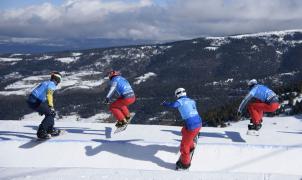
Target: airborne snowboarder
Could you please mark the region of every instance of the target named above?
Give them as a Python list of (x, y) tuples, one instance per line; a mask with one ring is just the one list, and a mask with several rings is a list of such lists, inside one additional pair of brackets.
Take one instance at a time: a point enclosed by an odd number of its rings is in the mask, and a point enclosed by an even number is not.
[(51, 135), (52, 136), (56, 136), (60, 135), (61, 130), (54, 128), (54, 119), (56, 115), (56, 113), (54, 107), (53, 98), (53, 94), (56, 89), (58, 84), (61, 82), (62, 76), (59, 72), (52, 72), (51, 75), (50, 80), (44, 81), (41, 83), (35, 88), (33, 90), (29, 96), (27, 100), (27, 103), (29, 107), (35, 111), (36, 111), (41, 115), (45, 115), (45, 117), (39, 126), (38, 130), (37, 131), (37, 137), (40, 139), (49, 139)]
[(129, 120), (132, 118), (128, 109), (128, 106), (134, 103), (136, 99), (134, 92), (130, 84), (125, 78), (121, 76), (120, 72), (113, 70), (108, 73), (108, 76), (110, 80), (110, 89), (105, 98), (103, 102), (106, 104), (109, 104), (111, 96), (113, 95), (114, 91), (116, 91), (117, 92), (119, 96), (117, 100), (111, 103), (109, 108), (112, 113), (116, 119), (117, 120), (116, 127), (119, 128), (126, 126)]
[(262, 121), (263, 113), (266, 112), (272, 112), (276, 111), (279, 107), (279, 102), (278, 97), (275, 92), (274, 92), (266, 86), (259, 84), (258, 83), (256, 79), (253, 79), (248, 82), (248, 86), (250, 91), (245, 97), (242, 101), (238, 109), (238, 114), (242, 114), (247, 105), (247, 108), (249, 113), (251, 117), (251, 122), (248, 126), (248, 134), (253, 131), (259, 132), (258, 131), (262, 126)]
[(180, 148), (181, 155), (179, 159), (176, 163), (176, 168), (177, 170), (182, 169), (187, 169), (190, 167), (191, 163), (191, 158), (190, 156), (193, 151), (194, 153), (195, 146), (194, 141), (197, 137), (202, 126), (202, 119), (199, 114), (196, 107), (196, 102), (188, 97), (184, 88), (179, 88), (175, 90), (175, 95), (177, 99), (175, 102), (163, 102), (162, 105), (167, 107), (178, 108), (179, 112), (180, 112), (181, 116), (185, 123), (184, 124), (181, 131), (182, 135), (182, 138)]

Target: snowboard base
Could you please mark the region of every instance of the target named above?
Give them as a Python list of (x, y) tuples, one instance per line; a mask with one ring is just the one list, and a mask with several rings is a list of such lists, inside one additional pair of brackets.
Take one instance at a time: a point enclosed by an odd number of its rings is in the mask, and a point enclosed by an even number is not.
[[(189, 168), (191, 167), (189, 167), (185, 169), (181, 167), (180, 168), (177, 164), (175, 169), (178, 171), (189, 171)], [(191, 151), (190, 154), (191, 162), (194, 154), (194, 153), (195, 149)], [(179, 159), (178, 161), (180, 161), (180, 156)]]
[(248, 130), (247, 133), (247, 135), (254, 136), (259, 136), (260, 135), (259, 131), (253, 130)]
[(36, 142), (43, 142), (51, 139), (54, 138), (64, 135), (66, 132), (65, 130), (60, 129), (60, 134), (57, 136), (51, 136), (49, 133), (48, 136), (50, 138), (45, 139), (39, 138), (36, 139)]
[(114, 134), (119, 133), (125, 130), (126, 130), (127, 126), (128, 126), (129, 122), (128, 123), (121, 127), (116, 128), (116, 131), (115, 129)]
[(116, 128), (116, 131), (115, 129), (114, 134), (119, 133), (125, 130), (126, 130), (127, 126), (131, 123), (131, 121), (135, 115), (135, 113), (130, 113), (131, 118), (128, 120), (128, 123), (121, 127)]

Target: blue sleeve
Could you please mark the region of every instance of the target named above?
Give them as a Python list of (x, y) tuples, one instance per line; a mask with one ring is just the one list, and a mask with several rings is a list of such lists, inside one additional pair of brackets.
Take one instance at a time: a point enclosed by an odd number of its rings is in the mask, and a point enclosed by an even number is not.
[(48, 89), (47, 90), (55, 91), (56, 90), (56, 86), (54, 82), (50, 82), (48, 85)]
[(163, 105), (167, 107), (176, 108), (180, 107), (182, 105), (177, 101), (175, 102), (170, 102), (172, 103), (168, 102), (164, 102)]

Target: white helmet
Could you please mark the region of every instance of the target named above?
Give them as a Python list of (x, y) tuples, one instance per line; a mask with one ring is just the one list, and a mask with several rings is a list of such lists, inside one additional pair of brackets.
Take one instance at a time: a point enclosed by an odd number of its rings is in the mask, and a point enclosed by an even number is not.
[(183, 96), (186, 96), (186, 92), (184, 88), (177, 88), (175, 91), (175, 95), (178, 99), (179, 98)]
[(62, 76), (59, 72), (55, 71), (51, 73), (51, 78), (50, 79), (54, 81), (58, 84), (61, 82), (62, 78)]
[(253, 86), (259, 83), (257, 81), (256, 79), (253, 79), (249, 81), (248, 84), (249, 87)]

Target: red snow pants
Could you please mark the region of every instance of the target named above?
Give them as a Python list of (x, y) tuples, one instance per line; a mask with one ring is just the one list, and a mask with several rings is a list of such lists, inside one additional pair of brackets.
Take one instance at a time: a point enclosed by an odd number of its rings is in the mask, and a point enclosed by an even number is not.
[(134, 97), (126, 98), (120, 97), (115, 101), (112, 103), (111, 103), (109, 108), (110, 110), (113, 114), (115, 118), (119, 121), (125, 120), (126, 116), (130, 116), (130, 113), (128, 109), (128, 106), (134, 103), (136, 98)]
[(250, 114), (253, 124), (260, 124), (262, 120), (263, 114), (265, 112), (272, 112), (276, 111), (279, 107), (279, 103), (270, 103), (272, 104), (265, 103), (261, 101), (257, 101), (255, 102), (249, 103), (248, 108), (248, 110)]
[(187, 128), (183, 127), (181, 131), (182, 135), (181, 146), (180, 144), (181, 160), (182, 164), (187, 165), (189, 165), (191, 162), (190, 153), (190, 149), (194, 148), (194, 144), (193, 140), (198, 134), (201, 128), (202, 127), (196, 128), (193, 130), (188, 130)]

